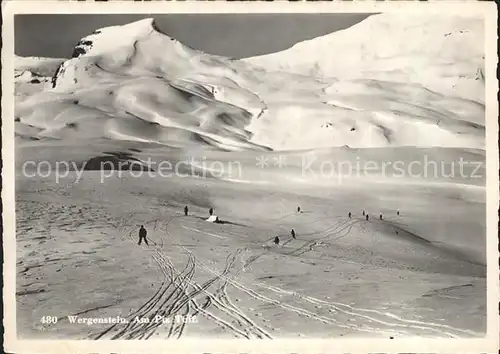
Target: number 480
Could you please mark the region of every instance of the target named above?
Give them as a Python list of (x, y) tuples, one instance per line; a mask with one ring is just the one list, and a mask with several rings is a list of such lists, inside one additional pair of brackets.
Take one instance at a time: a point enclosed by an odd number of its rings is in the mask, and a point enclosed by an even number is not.
[(58, 319), (56, 316), (43, 316), (40, 321), (44, 324), (53, 324), (57, 323)]

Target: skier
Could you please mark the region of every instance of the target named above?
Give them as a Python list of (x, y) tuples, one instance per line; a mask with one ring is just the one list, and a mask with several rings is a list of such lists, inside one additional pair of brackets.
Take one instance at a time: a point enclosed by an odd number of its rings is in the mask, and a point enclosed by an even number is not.
[(365, 211), (363, 209), (362, 215), (365, 216)]
[(299, 212), (300, 214), (301, 210), (300, 206), (299, 205), (297, 208), (297, 212)]
[(277, 235), (274, 239), (274, 243), (276, 244), (279, 244), (280, 241), (278, 236)]
[(366, 215), (366, 219), (368, 222), (369, 218), (369, 215), (367, 213)]
[(212, 216), (213, 214), (213, 208), (210, 208), (209, 211), (209, 215)]
[(351, 218), (352, 215), (350, 211), (348, 214), (349, 219), (350, 218)]
[(398, 210), (397, 213), (398, 217), (400, 214), (400, 212)]
[(296, 234), (293, 228), (291, 231), (291, 235), (294, 240), (296, 238)]
[(188, 216), (188, 206), (185, 206), (184, 208), (184, 212), (185, 216)]
[(383, 218), (381, 213), (380, 216), (380, 220), (384, 219)]
[(147, 238), (146, 240), (147, 232), (143, 225), (141, 225), (139, 232), (139, 240), (138, 245), (141, 245), (142, 240), (144, 239), (144, 243), (145, 242), (147, 246), (148, 245)]

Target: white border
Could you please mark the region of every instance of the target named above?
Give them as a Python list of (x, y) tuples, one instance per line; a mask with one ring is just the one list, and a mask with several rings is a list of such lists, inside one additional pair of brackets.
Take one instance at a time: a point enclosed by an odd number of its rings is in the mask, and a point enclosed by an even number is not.
[[(377, 352), (462, 353), (497, 352), (499, 345), (499, 318), (498, 314), (499, 298), (498, 239), (497, 234), (499, 198), (498, 151), (498, 112), (496, 66), (498, 61), (496, 32), (497, 22), (495, 2), (456, 1), (436, 2), (281, 2), (138, 2), (122, 1), (100, 2), (73, 2), (26, 0), (26, 1), (2, 1), (3, 28), (2, 69), (2, 128), (3, 188), (2, 192), (4, 236), (4, 305), (5, 351), (18, 353), (103, 352), (135, 353), (164, 351), (178, 353), (222, 352), (315, 353), (348, 352), (352, 353)], [(404, 339), (312, 339), (238, 340), (210, 340), (204, 339), (167, 341), (151, 340), (147, 341), (125, 340), (114, 341), (108, 340), (16, 340), (15, 264), (16, 260), (15, 227), (14, 118), (14, 85), (13, 81), (14, 14), (109, 14), (206, 13), (346, 13), (409, 12), (437, 13), (449, 15), (483, 16), (485, 20), (486, 91), (487, 203), (487, 311), (487, 337), (475, 339), (426, 339), (419, 337)]]

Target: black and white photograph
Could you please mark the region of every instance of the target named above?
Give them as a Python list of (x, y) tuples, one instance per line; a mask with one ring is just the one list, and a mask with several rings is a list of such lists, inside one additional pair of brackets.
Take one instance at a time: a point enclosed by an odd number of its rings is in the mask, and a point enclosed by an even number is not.
[[(139, 4), (113, 12), (83, 12), (64, 10), (68, 4), (50, 2), (54, 12), (35, 2), (25, 1), (5, 16), (3, 60), (9, 55), (12, 63), (2, 69), (3, 84), (10, 80), (11, 90), (4, 91), (3, 124), (4, 187), (13, 189), (4, 198), (4, 252), (11, 260), (12, 288), (4, 291), (6, 301), (12, 300), (12, 337), (19, 341), (112, 341), (156, 341), (236, 340), (240, 343), (267, 343), (271, 340), (351, 340), (367, 347), (378, 340), (484, 340), (483, 352), (498, 346), (498, 315), (487, 316), (498, 308), (498, 246), (497, 242), (498, 178), (496, 50), (487, 49), (496, 42), (496, 8), (486, 3), (429, 12), (431, 3), (407, 8), (361, 4), (344, 11), (306, 11), (315, 5), (306, 4), (297, 11), (221, 11), (213, 4), (178, 4), (192, 10), (175, 12), (175, 3), (144, 14)], [(253, 3), (249, 10), (271, 5)]]

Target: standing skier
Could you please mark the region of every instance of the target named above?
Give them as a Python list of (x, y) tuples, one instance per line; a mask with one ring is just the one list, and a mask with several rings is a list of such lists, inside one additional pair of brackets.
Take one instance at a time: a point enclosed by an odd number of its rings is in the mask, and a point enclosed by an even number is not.
[(209, 211), (209, 215), (212, 216), (213, 214), (213, 208), (210, 208)]
[(274, 243), (276, 244), (279, 244), (280, 241), (278, 236), (277, 235), (274, 239)]
[(147, 246), (148, 245), (147, 238), (146, 240), (147, 232), (143, 225), (141, 225), (139, 232), (139, 240), (138, 245), (141, 245), (142, 240), (144, 239), (144, 243), (145, 242)]
[(291, 235), (294, 240), (296, 237), (295, 231), (293, 228), (291, 231)]
[(351, 218), (352, 215), (350, 211), (348, 214), (349, 219), (350, 218)]
[(184, 209), (184, 213), (186, 217), (188, 214), (188, 206), (185, 206)]

